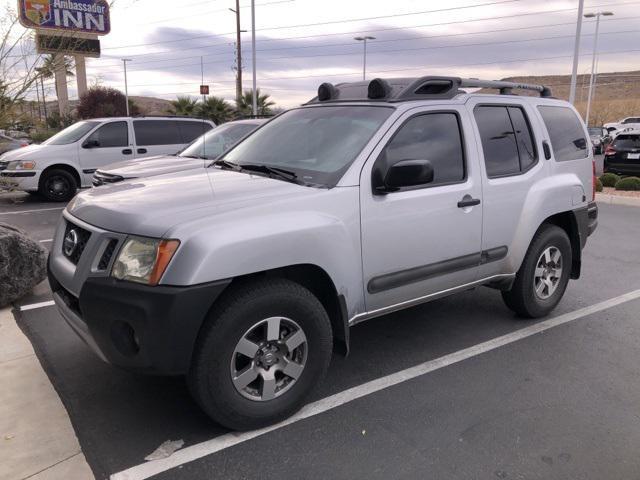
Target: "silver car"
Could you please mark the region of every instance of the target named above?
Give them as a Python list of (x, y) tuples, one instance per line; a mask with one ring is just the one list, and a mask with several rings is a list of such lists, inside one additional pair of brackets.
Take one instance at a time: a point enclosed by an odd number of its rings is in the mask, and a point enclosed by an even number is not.
[(215, 128), (195, 140), (182, 151), (174, 155), (155, 156), (142, 159), (128, 160), (111, 164), (97, 170), (93, 176), (92, 183), (94, 187), (136, 178), (152, 176), (205, 167), (240, 140), (267, 121), (266, 119), (249, 119), (229, 122)]
[(0, 134), (0, 155), (12, 150), (15, 150), (20, 148), (29, 146), (31, 142), (27, 139), (21, 138), (22, 139), (13, 138), (3, 134)]
[[(65, 208), (50, 254), (50, 280), (56, 305), (70, 326), (104, 361), (138, 372), (186, 375), (194, 398), (211, 418), (232, 429), (253, 429), (282, 420), (300, 408), (326, 373), (334, 349), (348, 352), (350, 326), (372, 318), (482, 285), (499, 290), (508, 308), (525, 318), (547, 316), (562, 299), (569, 280), (580, 278), (583, 246), (597, 225), (592, 152), (586, 127), (571, 104), (552, 98), (550, 90), (543, 86), (428, 76), (320, 86), (317, 97), (304, 106), (282, 113), (236, 145), (209, 167), (121, 183), (82, 192)], [(467, 94), (463, 88), (493, 88), (501, 95)], [(539, 97), (511, 95), (514, 89), (534, 90)]]

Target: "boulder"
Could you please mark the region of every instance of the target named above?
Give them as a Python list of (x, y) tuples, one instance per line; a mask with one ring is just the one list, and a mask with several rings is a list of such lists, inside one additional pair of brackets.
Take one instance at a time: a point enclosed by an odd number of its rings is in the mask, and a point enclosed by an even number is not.
[(28, 237), (28, 235), (17, 228), (0, 222), (0, 307), (3, 307), (31, 292), (35, 286), (46, 278), (46, 269), (48, 252), (37, 242)]

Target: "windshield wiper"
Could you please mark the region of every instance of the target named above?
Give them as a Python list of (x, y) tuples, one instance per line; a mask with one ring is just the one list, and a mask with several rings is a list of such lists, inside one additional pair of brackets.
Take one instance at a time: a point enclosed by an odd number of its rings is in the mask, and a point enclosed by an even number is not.
[(185, 158), (201, 159), (206, 160), (211, 159), (207, 157), (202, 155), (179, 155), (180, 157)]
[(243, 170), (258, 172), (264, 173), (276, 176), (289, 181), (297, 179), (297, 174), (291, 171), (277, 167), (270, 166), (261, 164), (243, 164), (238, 166)]
[(242, 167), (239, 165), (228, 161), (223, 159), (219, 159), (212, 162), (210, 166), (218, 166), (224, 169), (231, 169), (237, 171), (239, 171)]

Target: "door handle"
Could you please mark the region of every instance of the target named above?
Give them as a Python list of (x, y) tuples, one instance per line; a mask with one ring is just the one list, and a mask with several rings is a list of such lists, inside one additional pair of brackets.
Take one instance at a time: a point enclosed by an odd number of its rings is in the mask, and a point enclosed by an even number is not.
[(123, 149), (122, 152), (122, 154), (129, 155), (133, 153), (132, 149)]
[(137, 153), (140, 154), (145, 154), (147, 153), (147, 149), (145, 148), (139, 148), (138, 150), (137, 148)]
[(459, 207), (457, 208), (463, 208), (475, 206), (479, 205), (481, 202), (481, 200), (472, 198), (470, 195), (465, 195), (462, 200), (458, 202), (457, 206)]

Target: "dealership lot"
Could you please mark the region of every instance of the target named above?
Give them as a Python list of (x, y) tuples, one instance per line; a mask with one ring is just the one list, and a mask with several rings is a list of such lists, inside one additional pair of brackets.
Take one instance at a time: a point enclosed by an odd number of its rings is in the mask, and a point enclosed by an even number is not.
[[(361, 478), (609, 478), (634, 478), (640, 470), (640, 419), (636, 407), (640, 401), (637, 360), (640, 349), (640, 324), (637, 320), (640, 258), (636, 240), (640, 235), (640, 208), (601, 205), (599, 228), (586, 246), (583, 279), (572, 283), (553, 317), (574, 314), (569, 322), (457, 362), (442, 362), (443, 367), (357, 399), (348, 396), (339, 406), (254, 438), (244, 434), (230, 434), (206, 418), (192, 401), (181, 378), (142, 377), (122, 372), (100, 362), (66, 326), (53, 306), (45, 306), (18, 312), (18, 323), (30, 339), (46, 371), (68, 411), (84, 452), (97, 478)], [(327, 379), (313, 398), (317, 401), (377, 379), (467, 349), (540, 323), (515, 319), (503, 305), (498, 292), (483, 288), (357, 325), (352, 331), (352, 350), (348, 359), (336, 355)], [(47, 246), (62, 208), (55, 204), (44, 204), (24, 194), (0, 195), (0, 221), (19, 226)], [(168, 458), (160, 471), (146, 470), (144, 458), (167, 440), (183, 440), (186, 454)], [(47, 285), (39, 285), (34, 294), (18, 303), (24, 307), (52, 300)], [(636, 291), (609, 308), (579, 310)]]

